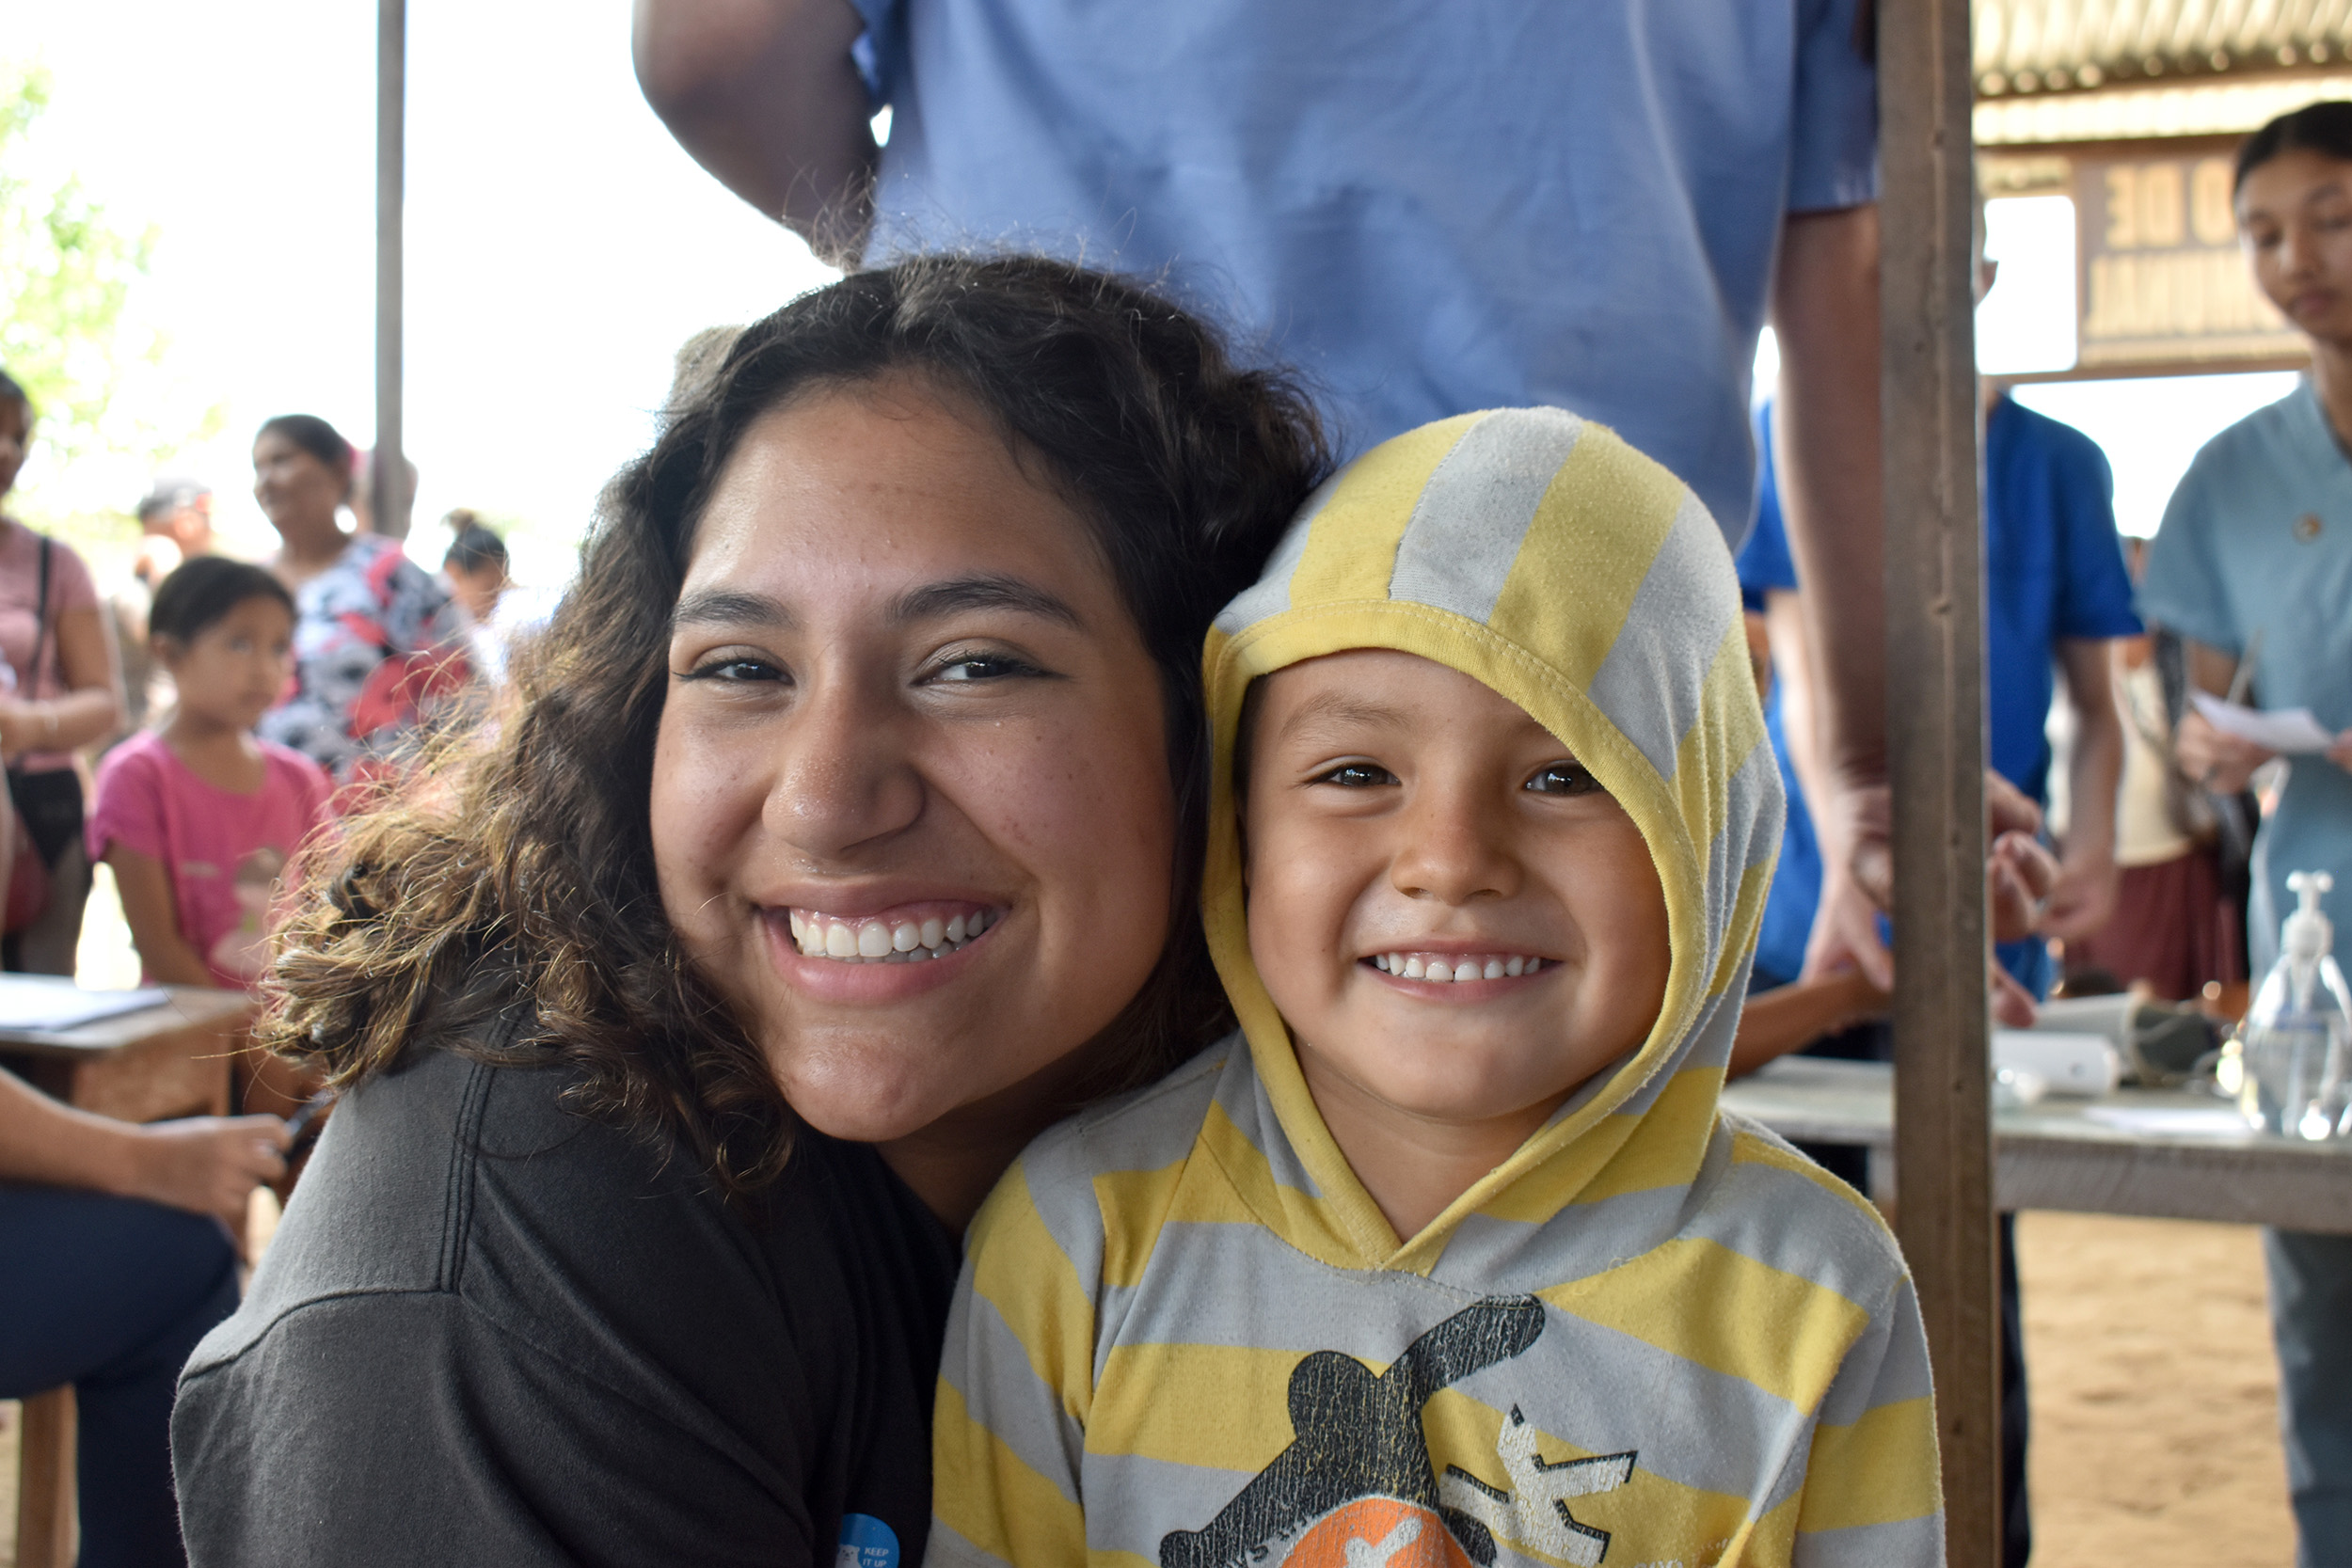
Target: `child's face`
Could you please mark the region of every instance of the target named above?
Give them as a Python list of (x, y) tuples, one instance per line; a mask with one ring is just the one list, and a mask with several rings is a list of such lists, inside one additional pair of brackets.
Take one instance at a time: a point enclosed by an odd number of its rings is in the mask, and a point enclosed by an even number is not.
[[(1516, 1118), (1531, 1132), (1578, 1085), (1643, 1041), (1661, 1007), (1670, 958), (1662, 888), (1641, 833), (1622, 807), (1526, 712), (1470, 676), (1412, 654), (1359, 649), (1298, 663), (1263, 679), (1244, 814), (1250, 947), (1257, 970), (1290, 1026), (1314, 1092), (1366, 1096), (1416, 1118), (1464, 1125)], [(1467, 963), (1478, 979), (1452, 979)]]
[(256, 596), (241, 602), (224, 618), (202, 629), (184, 648), (170, 639), (157, 638), (156, 652), (174, 681), (178, 707), (191, 716), (239, 729), (249, 729), (279, 700), (292, 672), (293, 619), (284, 608), (273, 599)]

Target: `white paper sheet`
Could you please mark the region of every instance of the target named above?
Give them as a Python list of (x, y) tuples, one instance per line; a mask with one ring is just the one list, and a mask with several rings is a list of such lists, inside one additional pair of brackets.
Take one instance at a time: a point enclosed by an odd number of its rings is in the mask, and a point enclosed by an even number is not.
[(0, 974), (0, 1027), (30, 1031), (61, 1031), (103, 1019), (161, 1005), (170, 1000), (168, 992), (154, 988), (119, 991), (88, 991), (77, 990), (69, 978)]
[(2200, 690), (2190, 693), (2198, 711), (2217, 729), (2283, 754), (2324, 752), (2336, 738), (2318, 722), (2308, 707), (2275, 710), (2260, 710), (2231, 703)]

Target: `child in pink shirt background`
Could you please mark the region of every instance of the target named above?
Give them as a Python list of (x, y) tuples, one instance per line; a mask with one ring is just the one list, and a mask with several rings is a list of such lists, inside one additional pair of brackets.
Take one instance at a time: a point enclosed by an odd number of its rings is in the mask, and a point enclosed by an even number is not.
[(310, 837), (328, 819), (329, 780), (319, 765), (291, 749), (254, 736), (253, 726), (283, 693), (293, 669), (294, 604), (285, 587), (264, 568), (207, 556), (173, 570), (157, 590), (149, 619), (155, 662), (170, 673), (179, 700), (165, 722), (115, 747), (101, 766), (87, 834), (89, 854), (110, 864), (148, 981), (239, 989), (251, 986), (266, 969), (269, 917), (279, 879)]

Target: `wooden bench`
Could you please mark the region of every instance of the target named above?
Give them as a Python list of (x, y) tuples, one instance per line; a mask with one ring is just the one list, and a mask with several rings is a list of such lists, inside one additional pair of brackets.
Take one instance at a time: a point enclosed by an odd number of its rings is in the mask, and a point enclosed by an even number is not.
[[(231, 1058), (243, 1044), (253, 1004), (244, 993), (169, 987), (169, 1003), (56, 1032), (0, 1028), (0, 1065), (61, 1101), (96, 1113), (137, 1122), (230, 1112)], [(23, 1400), (20, 1424), (16, 1568), (70, 1568), (76, 1557), (74, 1407), (72, 1388), (61, 1387)]]

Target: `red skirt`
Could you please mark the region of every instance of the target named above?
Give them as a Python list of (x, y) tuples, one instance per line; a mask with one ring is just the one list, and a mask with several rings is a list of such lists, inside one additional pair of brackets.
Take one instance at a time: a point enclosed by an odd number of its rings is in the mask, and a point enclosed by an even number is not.
[(2124, 985), (2144, 981), (2159, 998), (2175, 1001), (2194, 1001), (2208, 982), (2230, 984), (2245, 980), (2242, 938), (2243, 911), (2223, 895), (2214, 855), (2208, 850), (2193, 849), (2169, 861), (2122, 870), (2115, 914), (2092, 936), (2066, 943), (2065, 967), (2069, 974), (2093, 969), (2104, 970)]

